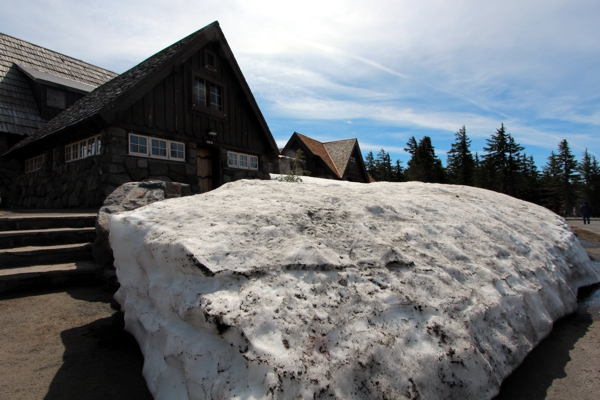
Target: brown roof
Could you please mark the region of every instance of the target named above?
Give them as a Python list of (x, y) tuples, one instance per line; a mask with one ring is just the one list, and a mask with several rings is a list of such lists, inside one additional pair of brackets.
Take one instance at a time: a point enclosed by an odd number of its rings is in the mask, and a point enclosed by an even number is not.
[(329, 153), (328, 150), (324, 144), (320, 142), (296, 132), (294, 134), (304, 143), (313, 154), (321, 158), (334, 173), (341, 179), (342, 177), (343, 171), (340, 173)]
[(0, 33), (0, 131), (14, 134), (25, 135), (31, 134), (44, 125), (45, 121), (40, 117), (38, 108), (26, 76), (24, 70), (45, 73), (49, 78), (63, 79), (95, 87), (99, 86), (111, 79), (118, 74), (107, 70), (4, 34)]

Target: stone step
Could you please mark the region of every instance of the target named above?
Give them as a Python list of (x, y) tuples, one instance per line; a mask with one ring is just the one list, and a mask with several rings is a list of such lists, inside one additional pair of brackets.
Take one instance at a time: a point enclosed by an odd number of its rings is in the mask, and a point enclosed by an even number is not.
[(69, 244), (94, 242), (96, 236), (95, 227), (86, 227), (84, 228), (59, 228), (40, 230), (21, 230), (0, 232), (0, 249), (13, 249), (19, 247), (38, 246), (49, 246)]
[(41, 265), (0, 270), (0, 294), (28, 290), (52, 288), (59, 286), (70, 285), (93, 284), (97, 283), (97, 276), (98, 272), (94, 262), (87, 260), (68, 263), (57, 264)]
[(20, 247), (0, 250), (0, 269), (7, 269), (33, 265), (54, 264), (58, 264), (71, 262), (79, 260), (91, 260), (92, 256), (92, 243), (77, 243), (72, 244), (49, 246), (34, 246)]
[(81, 213), (57, 214), (47, 213), (49, 214), (13, 215), (0, 217), (0, 232), (7, 231), (31, 230), (65, 228), (72, 228), (95, 227), (96, 213)]

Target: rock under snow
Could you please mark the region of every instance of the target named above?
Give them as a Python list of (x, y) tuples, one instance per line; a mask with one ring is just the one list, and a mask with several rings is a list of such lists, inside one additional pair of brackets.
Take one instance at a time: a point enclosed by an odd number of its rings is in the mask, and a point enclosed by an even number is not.
[(531, 349), (550, 332), (554, 321), (576, 309), (577, 288), (600, 281), (600, 276), (564, 220), (544, 208), (497, 193), (470, 187), (412, 183), (361, 184), (305, 178), (301, 184), (270, 181), (236, 181), (206, 194), (165, 201), (111, 217), (109, 224), (120, 288), (115, 296), (125, 311), (126, 327), (136, 338), (145, 357), (143, 376), (156, 399), (253, 398), (445, 398), (480, 399), (495, 396), (503, 379), (515, 369)]
[(95, 223), (96, 237), (93, 247), (93, 254), (96, 265), (103, 270), (103, 273), (110, 283), (114, 276), (113, 266), (114, 260), (113, 254), (109, 242), (109, 238), (108, 223), (110, 216), (120, 212), (133, 210), (157, 201), (161, 201), (168, 198), (173, 198), (191, 195), (190, 187), (188, 184), (169, 182), (157, 180), (147, 180), (140, 182), (129, 182), (122, 185), (116, 189), (104, 200), (103, 204), (98, 213)]

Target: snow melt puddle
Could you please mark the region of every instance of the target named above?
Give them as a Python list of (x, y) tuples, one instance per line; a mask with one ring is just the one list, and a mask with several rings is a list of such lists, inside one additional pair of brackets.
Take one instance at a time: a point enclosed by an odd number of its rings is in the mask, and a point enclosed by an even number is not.
[(553, 322), (577, 309), (577, 288), (600, 281), (600, 276), (565, 221), (547, 210), (497, 193), (469, 187), (410, 183), (360, 184), (306, 178), (298, 184), (269, 181), (238, 181), (202, 195), (169, 200), (112, 217), (109, 226), (120, 288), (115, 296), (125, 311), (126, 327), (137, 339), (145, 356), (144, 377), (156, 399), (251, 398), (371, 398), (492, 398), (502, 381), (550, 331)]

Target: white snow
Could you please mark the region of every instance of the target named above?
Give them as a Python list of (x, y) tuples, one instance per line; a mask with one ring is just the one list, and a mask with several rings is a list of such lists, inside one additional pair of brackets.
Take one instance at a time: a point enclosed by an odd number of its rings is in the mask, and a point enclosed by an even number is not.
[(471, 187), (416, 183), (385, 183), (363, 184), (305, 178), (301, 184), (270, 181), (236, 181), (206, 194), (169, 200), (110, 217), (109, 229), (120, 288), (115, 296), (125, 311), (126, 327), (136, 338), (145, 357), (144, 376), (155, 399), (254, 398), (417, 398), (489, 399), (496, 394), (503, 379), (515, 369), (531, 349), (550, 332), (553, 322), (576, 309), (577, 288), (600, 281), (600, 276), (564, 220), (544, 208), (496, 193)]

